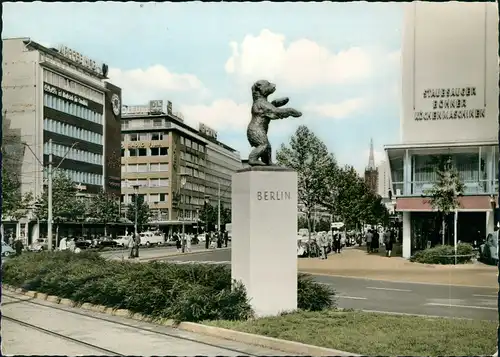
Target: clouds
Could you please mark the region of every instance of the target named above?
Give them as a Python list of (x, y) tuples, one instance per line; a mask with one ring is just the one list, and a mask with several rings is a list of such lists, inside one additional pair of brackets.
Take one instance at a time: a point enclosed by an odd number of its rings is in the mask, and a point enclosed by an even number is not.
[(197, 127), (198, 123), (202, 122), (216, 130), (221, 131), (235, 131), (244, 129), (250, 120), (250, 103), (239, 104), (229, 99), (218, 99), (207, 105), (181, 105), (180, 110), (183, 114), (189, 124)]
[(163, 66), (158, 64), (145, 68), (139, 68), (128, 70), (123, 70), (115, 68), (110, 68), (108, 77), (112, 83), (123, 89), (124, 104), (145, 104), (152, 99), (163, 99), (170, 93), (183, 94), (196, 92), (200, 93), (207, 92), (202, 82), (198, 79), (196, 75), (183, 73), (173, 73)]
[(337, 103), (315, 104), (310, 104), (306, 106), (304, 111), (310, 113), (314, 115), (318, 115), (322, 117), (337, 119), (343, 119), (348, 117), (359, 111), (363, 110), (367, 105), (368, 101), (363, 98), (353, 98), (355, 99), (350, 99)]
[(287, 44), (284, 35), (275, 33), (267, 29), (263, 29), (258, 36), (246, 35), (241, 43), (231, 42), (231, 55), (226, 62), (225, 69), (227, 73), (248, 81), (252, 81), (262, 78), (270, 79), (294, 88), (306, 89), (314, 86), (353, 83), (369, 78), (375, 71), (373, 55), (369, 50), (358, 47), (347, 48), (336, 53), (321, 45), (309, 39), (300, 39)]

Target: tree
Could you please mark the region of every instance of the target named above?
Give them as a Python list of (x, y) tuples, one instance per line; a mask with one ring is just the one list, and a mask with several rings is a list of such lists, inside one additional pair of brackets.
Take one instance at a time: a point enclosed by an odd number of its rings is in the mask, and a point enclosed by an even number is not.
[(323, 198), (323, 206), (327, 207), (333, 215), (341, 219), (347, 229), (354, 229), (363, 223), (374, 225), (379, 224), (388, 225), (389, 214), (380, 196), (370, 190), (363, 180), (352, 166), (346, 166), (333, 171), (329, 176), (329, 194)]
[[(206, 224), (208, 221), (209, 230), (211, 226), (217, 227), (218, 221), (218, 211), (217, 206), (213, 206), (207, 203), (203, 207), (199, 212), (199, 220)], [(231, 213), (231, 208), (223, 207), (221, 203), (220, 217), (221, 215), (221, 228), (227, 224), (231, 222), (232, 218)]]
[(364, 199), (367, 192), (365, 183), (358, 174), (356, 170), (351, 166), (346, 166), (333, 171), (329, 177), (329, 194), (323, 198), (323, 205), (328, 208), (333, 215), (341, 218), (347, 229), (354, 229), (362, 220), (363, 215), (362, 212), (366, 210)]
[[(127, 217), (130, 221), (135, 223), (135, 213), (137, 207), (137, 228), (139, 232), (141, 231), (144, 226), (146, 226), (151, 218), (152, 214), (150, 210), (149, 206), (144, 200), (144, 196), (140, 195), (132, 195), (132, 203), (127, 206), (126, 212)], [(135, 200), (137, 200), (137, 206), (135, 201)]]
[(92, 197), (89, 208), (88, 214), (93, 220), (104, 224), (105, 235), (107, 235), (107, 224), (119, 221), (119, 204), (117, 198), (113, 195), (102, 190), (98, 194)]
[(432, 188), (423, 192), (430, 197), (429, 202), (433, 208), (441, 215), (442, 225), (442, 244), (445, 244), (446, 219), (449, 213), (457, 209), (460, 205), (459, 198), (464, 193), (465, 186), (460, 179), (457, 171), (454, 167), (450, 157), (442, 157), (437, 165), (436, 170), (437, 179)]
[(299, 203), (304, 209), (308, 223), (309, 235), (309, 241), (311, 238), (311, 215), (314, 209), (322, 204), (325, 196), (328, 194), (329, 175), (336, 169), (336, 161), (333, 155), (329, 153), (328, 149), (324, 143), (312, 132), (304, 125), (298, 127), (295, 133), (291, 138), (288, 146), (282, 144), (276, 154), (276, 161), (281, 165), (292, 169), (296, 171), (298, 175), (298, 199)]
[[(56, 243), (58, 240), (58, 233), (60, 224), (64, 222), (79, 222), (85, 215), (85, 202), (77, 196), (78, 191), (73, 181), (63, 173), (56, 171), (52, 180), (52, 206), (53, 222), (56, 227)], [(41, 197), (36, 199), (36, 207), (34, 211), (36, 217), (41, 220), (48, 220), (48, 187), (44, 185), (44, 190)]]

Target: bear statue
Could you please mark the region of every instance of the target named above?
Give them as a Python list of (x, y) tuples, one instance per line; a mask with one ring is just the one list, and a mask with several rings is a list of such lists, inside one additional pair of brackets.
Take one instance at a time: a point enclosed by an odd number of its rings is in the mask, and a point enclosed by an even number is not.
[(281, 98), (269, 102), (267, 97), (276, 91), (276, 85), (266, 80), (259, 80), (253, 84), (251, 89), (252, 93), (253, 102), (251, 110), (251, 120), (247, 129), (247, 138), (250, 144), (253, 149), (249, 155), (248, 164), (251, 166), (272, 166), (272, 152), (271, 145), (267, 136), (269, 125), (271, 121), (291, 117), (301, 117), (302, 113), (292, 108), (281, 108), (289, 102), (289, 98)]

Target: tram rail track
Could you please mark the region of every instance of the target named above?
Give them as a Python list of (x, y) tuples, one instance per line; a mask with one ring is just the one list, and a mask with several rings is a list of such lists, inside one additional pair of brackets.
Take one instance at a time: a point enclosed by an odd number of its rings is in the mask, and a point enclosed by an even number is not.
[(26, 327), (43, 333), (49, 335), (56, 337), (60, 339), (84, 346), (97, 351), (106, 353), (106, 355), (115, 356), (126, 356), (126, 355), (96, 345), (67, 336), (54, 331), (49, 330), (39, 326), (31, 324), (21, 320), (7, 316), (4, 314), (2, 314), (2, 319)]
[[(2, 297), (16, 300), (20, 303), (26, 303), (47, 308), (61, 311), (105, 322), (140, 331), (151, 333), (162, 336), (215, 348), (226, 351), (236, 353), (240, 356), (258, 357), (260, 355), (253, 354), (240, 350), (229, 347), (222, 346), (212, 343), (170, 333), (163, 331), (158, 331), (152, 328), (148, 328), (118, 321), (100, 316), (94, 316), (98, 312), (87, 313), (76, 311), (76, 308), (63, 308), (56, 306), (33, 301), (33, 298), (21, 298), (2, 292)], [(6, 318), (6, 320), (15, 320), (17, 319), (10, 318), (2, 314), (2, 318)], [(18, 320), (12, 322), (20, 324), (25, 322)], [(51, 333), (58, 334), (49, 330), (45, 330), (47, 334)], [(125, 355), (112, 352), (116, 355), (124, 356)], [(38, 327), (42, 333), (43, 328)], [(158, 324), (159, 327), (167, 327), (160, 325)], [(34, 324), (32, 328), (37, 328)], [(61, 339), (65, 335), (60, 335)], [(72, 338), (65, 336), (69, 339)], [(8, 304), (12, 304), (9, 301)], [(111, 351), (105, 353), (111, 353)]]

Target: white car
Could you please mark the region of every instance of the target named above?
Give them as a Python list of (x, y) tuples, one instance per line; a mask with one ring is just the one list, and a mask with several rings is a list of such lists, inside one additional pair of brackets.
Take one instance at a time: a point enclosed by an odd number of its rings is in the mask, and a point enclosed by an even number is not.
[(154, 232), (144, 232), (140, 233), (140, 245), (142, 246), (146, 246), (148, 247), (152, 245), (160, 245), (165, 244), (165, 238), (162, 234)]
[(203, 234), (199, 234), (197, 237), (198, 240), (201, 244), (201, 242), (205, 242), (206, 240), (206, 233), (201, 233)]
[(2, 240), (1, 256), (4, 257), (8, 257), (14, 255), (15, 255), (15, 251), (13, 248), (3, 241)]
[(117, 246), (123, 247), (127, 247), (129, 238), (129, 236), (118, 236), (115, 240), (117, 244)]

